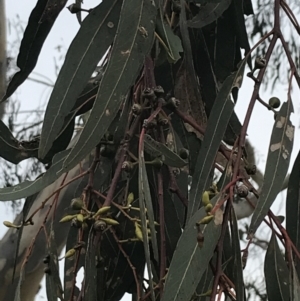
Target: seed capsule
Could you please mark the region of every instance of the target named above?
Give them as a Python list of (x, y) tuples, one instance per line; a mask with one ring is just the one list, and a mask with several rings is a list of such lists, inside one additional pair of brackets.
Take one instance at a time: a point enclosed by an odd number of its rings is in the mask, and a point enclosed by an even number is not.
[(126, 172), (128, 172), (128, 173), (132, 171), (134, 167), (134, 164), (132, 162), (128, 161), (124, 161), (122, 165), (122, 169)]
[(275, 97), (271, 97), (269, 100), (269, 104), (272, 108), (276, 109), (280, 107), (281, 103), (279, 99), (280, 98)]
[(136, 115), (140, 115), (142, 111), (142, 109), (141, 105), (136, 103), (136, 105), (135, 103), (132, 107), (132, 112)]
[(84, 204), (81, 198), (75, 198), (71, 200), (71, 208), (74, 210), (81, 210), (84, 205)]
[(158, 86), (154, 88), (154, 92), (157, 97), (162, 97), (164, 94), (164, 90), (162, 86)]
[(50, 275), (48, 274), (52, 274), (51, 273), (50, 267), (45, 267), (44, 269), (44, 273)]
[(147, 88), (142, 92), (142, 98), (145, 99), (154, 100), (156, 97), (154, 92), (153, 89)]
[(266, 65), (266, 59), (262, 57), (257, 57), (255, 60), (255, 69), (261, 69), (265, 67)]
[(247, 196), (249, 192), (249, 190), (247, 186), (245, 185), (241, 185), (237, 188), (237, 192), (238, 196), (243, 198), (247, 197)]
[(98, 220), (97, 222), (96, 220), (93, 226), (96, 231), (100, 232), (104, 231), (107, 227), (107, 223), (106, 222), (102, 220)]
[(187, 149), (183, 148), (181, 148), (179, 152), (179, 156), (183, 159), (185, 160), (186, 159), (189, 157), (189, 151)]
[(48, 253), (43, 259), (43, 263), (46, 264), (48, 264), (50, 261), (50, 256)]

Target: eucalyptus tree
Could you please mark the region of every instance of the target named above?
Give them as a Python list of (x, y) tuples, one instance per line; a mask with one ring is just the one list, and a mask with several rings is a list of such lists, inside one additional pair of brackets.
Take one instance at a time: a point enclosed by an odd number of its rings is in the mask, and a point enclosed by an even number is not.
[[(134, 300), (214, 300), (223, 293), (228, 300), (246, 300), (248, 294), (243, 281), (243, 271), (255, 233), (262, 223), (266, 223), (273, 233), (266, 253), (264, 270), (268, 300), (296, 300), (299, 295), (299, 229), (298, 225), (299, 181), (299, 155), (294, 165), (288, 186), (286, 228), (281, 225), (281, 221), (269, 209), (282, 188), (289, 166), (294, 137), (294, 127), (290, 119), (293, 108), (291, 92), (294, 83), (300, 84), (297, 61), (282, 31), (280, 15), (284, 15), (299, 35), (300, 28), (292, 9), (285, 1), (269, 1), (273, 11), (271, 28), (265, 27), (260, 40), (251, 48), (244, 16), (255, 15), (250, 0), (179, 0), (104, 0), (92, 9), (84, 9), (79, 0), (67, 8), (78, 17), (80, 27), (68, 50), (47, 105), (40, 136), (26, 141), (19, 141), (5, 124), (1, 122), (0, 156), (14, 165), (34, 157), (47, 169), (35, 179), (0, 189), (0, 201), (10, 201), (26, 198), (21, 214), (13, 221), (3, 222), (9, 229), (0, 244), (0, 300), (33, 300), (41, 279), (46, 274), (47, 300), (120, 300), (127, 291)], [(67, 1), (53, 1), (39, 0), (31, 13), (21, 43), (17, 60), (18, 71), (8, 84), (2, 103), (6, 102), (27, 78), (35, 67), (44, 42)], [(275, 119), (264, 176), (257, 171), (253, 159), (253, 151), (245, 138), (254, 107), (259, 102), (267, 114), (274, 114)], [(289, 64), (284, 66), (289, 77), (287, 100), (281, 103), (277, 97), (264, 102), (259, 93), (265, 84), (263, 80), (272, 73), (272, 55), (280, 43)], [(234, 110), (245, 75), (254, 81), (245, 119), (241, 123)], [(248, 232), (249, 244), (241, 251), (238, 219), (253, 213)], [(76, 283), (77, 273), (83, 267), (84, 273), (81, 289)], [(64, 279), (59, 278), (59, 263), (64, 265)], [(61, 258), (57, 258), (65, 244), (67, 253)], [(280, 251), (279, 242), (285, 247), (285, 259)], [(258, 184), (259, 189), (254, 188), (253, 181)], [(84, 19), (81, 12), (88, 13)]]

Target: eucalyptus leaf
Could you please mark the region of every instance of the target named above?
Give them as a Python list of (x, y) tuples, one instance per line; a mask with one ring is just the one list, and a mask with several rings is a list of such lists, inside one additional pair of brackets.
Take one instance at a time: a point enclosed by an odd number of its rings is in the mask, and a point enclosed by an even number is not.
[(92, 301), (96, 300), (96, 292), (97, 288), (96, 277), (97, 273), (96, 262), (96, 249), (93, 243), (93, 236), (94, 238), (92, 227), (89, 232), (89, 235), (86, 248), (85, 264), (84, 269), (85, 273), (84, 292), (84, 301)]
[(167, 146), (159, 142), (154, 140), (151, 136), (146, 134), (145, 137), (145, 151), (151, 155), (155, 157), (162, 157), (163, 162), (167, 165), (169, 166), (181, 168), (187, 165), (188, 163), (175, 153), (168, 148)]
[(95, 8), (91, 12), (84, 20), (78, 32), (69, 48), (63, 65), (61, 69), (49, 100), (45, 115), (42, 131), (39, 152), (39, 157), (43, 158), (47, 154), (63, 125), (65, 117), (68, 115), (74, 104), (74, 99), (76, 99), (84, 88), (92, 74), (97, 64), (101, 59), (113, 41), (117, 28), (122, 1), (116, 0), (104, 0)]
[(26, 147), (14, 137), (8, 127), (0, 120), (0, 157), (1, 157), (8, 161), (12, 163), (17, 164), (23, 160), (27, 159), (31, 157), (37, 157), (38, 143), (32, 143), (30, 146), (32, 147)]
[(244, 301), (245, 299), (245, 290), (243, 276), (243, 270), (241, 254), (240, 243), (239, 231), (238, 227), (237, 218), (235, 214), (233, 207), (231, 210), (231, 222), (232, 226), (231, 231), (233, 250), (233, 270), (235, 283), (236, 299), (240, 301)]
[(54, 156), (52, 166), (42, 175), (35, 180), (31, 181), (27, 180), (17, 185), (9, 187), (1, 188), (0, 191), (0, 201), (8, 201), (20, 199), (30, 196), (40, 191), (55, 181), (58, 177), (64, 173), (61, 169), (65, 158), (70, 151), (71, 150), (66, 150)]
[(87, 122), (78, 141), (64, 163), (64, 169), (76, 166), (99, 142), (106, 132), (120, 108), (120, 106), (134, 82), (143, 64), (145, 56), (149, 53), (153, 44), (154, 36), (154, 30), (156, 15), (156, 9), (153, 3), (147, 0), (142, 0), (137, 2), (133, 0), (124, 0), (121, 11), (119, 24), (107, 68), (103, 76), (94, 105)]
[(6, 93), (2, 99), (1, 102), (10, 97), (15, 91), (26, 79), (36, 65), (40, 52), (45, 41), (57, 17), (65, 5), (68, 0), (63, 0), (54, 2), (47, 0), (39, 0), (30, 15), (21, 43), (20, 49), (17, 60), (17, 66), (20, 70), (12, 78), (7, 88)]
[(234, 108), (234, 104), (230, 97), (231, 92), (233, 88), (237, 88), (241, 87), (246, 59), (244, 59), (236, 72), (228, 77), (223, 84), (217, 96), (212, 110), (209, 117), (207, 126), (202, 144), (198, 156), (189, 196), (189, 201), (187, 219), (189, 219), (196, 212), (199, 207), (203, 192), (206, 187), (212, 166), (213, 166), (220, 144), (222, 140), (228, 123)]
[(280, 191), (288, 170), (294, 139), (294, 127), (290, 120), (290, 115), (293, 111), (292, 101), (290, 100), (282, 104), (280, 111), (279, 111), (274, 124), (269, 147), (269, 151), (264, 176), (264, 181), (257, 205), (256, 206), (251, 221), (249, 229), (249, 235), (253, 235), (265, 217), (272, 204)]
[(266, 286), (268, 298), (269, 301), (290, 301), (289, 271), (286, 264), (278, 245), (275, 234), (273, 233), (266, 253), (264, 267)]
[[(150, 257), (149, 238), (147, 230), (147, 217), (148, 215), (150, 225), (153, 225), (150, 229), (152, 235), (153, 228), (154, 224), (154, 220), (153, 213), (151, 198), (149, 186), (145, 162), (143, 148), (139, 155), (139, 202), (141, 225), (142, 235), (145, 255), (147, 267), (149, 278), (149, 287), (151, 294), (152, 301), (155, 301), (155, 297), (153, 288), (154, 288), (152, 276), (151, 258)], [(156, 248), (155, 257), (158, 262), (158, 252)], [(150, 239), (156, 238), (156, 234), (153, 232), (154, 236)], [(151, 204), (149, 207), (150, 212), (149, 214), (147, 205)], [(155, 247), (157, 248), (157, 242)]]
[[(203, 246), (200, 248), (197, 241), (197, 234), (196, 223), (198, 222), (207, 215), (204, 208), (201, 208), (193, 215), (181, 236), (178, 242), (177, 247), (170, 265), (166, 280), (164, 293), (162, 297), (161, 301), (173, 301), (190, 300), (196, 290), (202, 276), (206, 270), (210, 260), (214, 253), (215, 248), (220, 236), (222, 225), (218, 224), (217, 225), (213, 219), (207, 226), (206, 224), (202, 230), (204, 237)], [(219, 198), (220, 195), (216, 195), (210, 202), (214, 205)]]
[(191, 20), (187, 22), (187, 25), (192, 28), (201, 28), (213, 22), (218, 19), (229, 6), (231, 4), (231, 0), (221, 0), (223, 1), (213, 2), (209, 1), (201, 6), (197, 15)]
[(160, 43), (161, 43), (168, 55), (170, 62), (174, 63), (178, 61), (181, 57), (180, 53), (183, 52), (181, 41), (179, 37), (175, 35), (171, 28), (164, 20), (163, 14), (161, 10), (159, 16), (156, 21), (156, 34), (158, 35)]

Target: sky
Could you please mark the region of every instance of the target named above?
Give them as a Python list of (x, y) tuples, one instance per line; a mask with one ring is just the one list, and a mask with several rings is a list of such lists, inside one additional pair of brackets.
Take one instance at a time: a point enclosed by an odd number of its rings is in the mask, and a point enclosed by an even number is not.
[[(61, 65), (65, 51), (75, 35), (79, 28), (75, 15), (70, 14), (68, 10), (64, 9), (59, 16), (52, 29), (44, 45), (34, 72), (31, 77), (45, 80), (36, 74), (42, 74), (48, 78), (48, 82), (54, 83), (57, 75), (57, 71), (54, 66), (53, 55)], [(269, 139), (272, 129), (274, 121), (273, 114), (270, 112), (259, 103), (256, 103), (248, 131), (248, 137), (255, 147), (258, 159), (258, 167), (264, 171), (269, 143)], [(19, 1), (21, 0), (6, 0), (6, 10), (9, 23), (7, 36), (9, 44), (16, 41), (17, 35), (14, 29), (14, 25), (17, 19), (15, 15), (19, 14), (19, 25), (25, 28), (28, 17), (37, 2), (33, 0)], [(31, 81), (26, 81), (17, 91), (18, 98), (22, 101), (20, 110), (29, 110), (34, 109), (40, 104), (45, 104), (51, 92), (51, 88)], [(251, 96), (253, 87), (253, 82), (245, 76), (242, 88), (239, 93), (239, 98), (235, 109), (241, 121), (243, 121)], [(299, 90), (294, 82), (293, 97), (295, 114), (291, 117), (296, 129), (295, 142), (291, 162), (291, 167), (299, 150)], [(266, 100), (273, 96), (279, 97), (284, 102), (287, 97), (286, 85), (277, 84), (274, 91), (261, 89), (260, 93), (261, 97)], [(6, 229), (2, 224), (2, 220), (13, 220), (13, 216), (10, 207), (2, 203), (0, 205), (0, 237), (5, 233)], [(248, 263), (244, 273), (245, 277), (251, 277), (256, 270), (261, 268), (261, 263), (253, 257), (251, 264)], [(272, 208), (276, 214), (284, 215), (284, 193), (277, 198)], [(260, 230), (259, 235), (268, 241), (270, 233), (264, 226)], [(98, 1), (92, 0), (84, 0), (84, 8), (91, 8), (96, 5)], [(44, 288), (39, 294), (36, 300), (46, 300)], [(57, 48), (57, 45), (61, 45), (61, 49)], [(69, 1), (67, 5), (73, 3)]]

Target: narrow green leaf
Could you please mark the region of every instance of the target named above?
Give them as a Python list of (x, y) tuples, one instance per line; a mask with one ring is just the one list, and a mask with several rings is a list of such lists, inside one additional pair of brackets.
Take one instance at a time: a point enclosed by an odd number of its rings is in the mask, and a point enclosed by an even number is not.
[(39, 152), (39, 157), (43, 158), (48, 152), (61, 129), (64, 122), (64, 118), (68, 115), (74, 104), (74, 99), (76, 99), (82, 91), (87, 83), (97, 64), (101, 59), (113, 41), (117, 28), (122, 1), (116, 0), (104, 0), (88, 14), (68, 50), (65, 60), (57, 79), (51, 95), (46, 111), (42, 131)]
[(192, 28), (201, 28), (213, 22), (218, 19), (229, 6), (231, 4), (231, 0), (222, 0), (214, 3), (210, 3), (210, 1), (207, 1), (206, 4), (202, 5), (199, 10), (198, 14), (191, 20), (187, 22), (187, 25)]
[(66, 171), (61, 171), (65, 157), (69, 154), (70, 150), (66, 150), (56, 155), (53, 159), (53, 163), (49, 170), (47, 170), (44, 174), (33, 181), (25, 181), (17, 185), (10, 187), (0, 188), (0, 201), (8, 201), (15, 200), (30, 196), (40, 191), (52, 183), (61, 175)]
[(290, 115), (293, 111), (292, 101), (288, 101), (283, 103), (274, 124), (269, 147), (269, 150), (264, 177), (264, 182), (257, 206), (254, 211), (249, 229), (249, 235), (254, 234), (264, 218), (281, 189), (282, 184), (286, 176), (289, 166), (290, 159), (293, 146), (294, 136), (294, 127), (290, 120)]
[(62, 300), (62, 293), (63, 295), (62, 287), (59, 275), (59, 267), (58, 262), (57, 247), (55, 241), (54, 232), (52, 229), (50, 232), (48, 244), (48, 255), (50, 256), (50, 260), (48, 266), (50, 270), (49, 273), (46, 273), (46, 286), (47, 300), (50, 301), (57, 301), (58, 298)]
[[(206, 216), (205, 208), (201, 208), (195, 213), (189, 221), (188, 224), (180, 238), (170, 266), (166, 280), (164, 293), (162, 297), (161, 301), (173, 301), (190, 300), (194, 293), (204, 272), (205, 272), (211, 258), (212, 258), (215, 248), (220, 236), (222, 225), (216, 225), (213, 220), (201, 230), (204, 236), (204, 240), (202, 248), (198, 247), (196, 223)], [(219, 194), (210, 201), (214, 204), (219, 198)]]
[(40, 52), (45, 41), (57, 17), (65, 5), (67, 0), (56, 1), (54, 5), (50, 0), (39, 0), (30, 15), (21, 43), (20, 49), (17, 60), (17, 66), (20, 70), (14, 75), (7, 88), (6, 94), (4, 96), (1, 101), (2, 102), (11, 96), (14, 92), (26, 79), (36, 65)]
[(290, 295), (292, 296), (291, 300), (293, 301), (297, 301), (300, 300), (300, 284), (299, 280), (295, 266), (295, 264), (292, 260), (292, 268), (290, 271), (290, 285), (291, 283)]
[(145, 151), (151, 155), (155, 157), (161, 157), (165, 164), (169, 166), (181, 168), (187, 165), (188, 163), (175, 153), (172, 151), (165, 145), (159, 142), (154, 140), (151, 136), (146, 134), (145, 137)]
[(244, 59), (236, 72), (228, 77), (223, 84), (217, 96), (208, 120), (208, 122), (201, 148), (199, 152), (191, 187), (189, 198), (189, 201), (187, 219), (191, 218), (200, 205), (203, 191), (206, 187), (210, 172), (215, 160), (216, 155), (225, 132), (232, 113), (234, 108), (234, 104), (229, 96), (234, 87), (239, 88), (242, 83), (243, 76), (246, 59)]
[(92, 228), (91, 228), (88, 239), (86, 251), (85, 262), (85, 266), (84, 268), (85, 272), (84, 293), (84, 301), (93, 301), (97, 299), (96, 296), (97, 283), (96, 282), (97, 271), (96, 264), (96, 249), (93, 243), (93, 237), (94, 237)]
[(151, 241), (153, 246), (154, 258), (158, 263), (158, 249), (155, 230), (154, 223), (154, 216), (153, 211), (150, 191), (147, 173), (145, 163), (144, 154), (143, 149), (139, 155), (139, 198), (140, 216), (142, 228), (143, 241), (146, 261), (149, 278), (149, 284), (151, 292), (151, 296), (153, 301), (155, 300), (155, 297), (153, 287), (152, 271), (150, 254), (149, 243), (149, 238), (147, 230), (147, 216), (149, 220), (150, 231), (151, 235)]
[(32, 144), (30, 148), (28, 148), (16, 139), (14, 137), (8, 127), (0, 120), (0, 157), (1, 157), (8, 161), (12, 163), (17, 164), (23, 160), (27, 159), (31, 157), (37, 157), (38, 143)]
[(243, 301), (244, 301), (245, 294), (245, 290), (243, 276), (243, 271), (241, 253), (240, 245), (240, 241), (238, 225), (236, 216), (233, 207), (231, 210), (231, 231), (233, 250), (232, 257), (233, 255), (233, 269), (235, 284), (236, 300)]
[(299, 152), (295, 161), (290, 175), (289, 180), (286, 199), (286, 229), (289, 236), (292, 241), (298, 250), (300, 247), (300, 152)]
[(89, 118), (75, 147), (67, 158), (64, 164), (64, 168), (69, 168), (69, 166), (74, 166), (92, 150), (99, 142), (107, 130), (118, 111), (122, 102), (133, 84), (143, 64), (144, 59), (151, 49), (154, 37), (154, 29), (156, 14), (156, 9), (152, 2), (148, 0), (135, 1), (133, 0), (124, 0), (122, 8), (117, 33), (113, 45), (110, 59), (106, 71), (100, 84), (99, 90), (92, 110)]
[[(245, 1), (233, 0), (233, 4), (235, 17), (235, 26), (238, 38), (238, 41), (241, 48), (245, 49), (245, 53), (248, 53), (250, 50), (250, 46), (247, 33), (245, 20), (244, 15), (244, 10), (243, 6), (244, 2)], [(249, 64), (250, 62), (250, 68), (252, 68), (251, 58), (249, 58), (248, 63)]]
[(159, 41), (163, 44), (162, 45), (166, 51), (171, 62), (174, 63), (178, 61), (181, 57), (180, 52), (183, 52), (183, 50), (180, 38), (176, 35), (174, 33), (169, 25), (164, 21), (164, 18), (161, 9), (160, 12), (159, 16), (156, 20), (156, 31), (158, 35), (161, 40)]
[(269, 301), (290, 301), (289, 271), (286, 264), (278, 245), (275, 234), (273, 233), (266, 253), (265, 260), (264, 269), (266, 285), (267, 293)]

